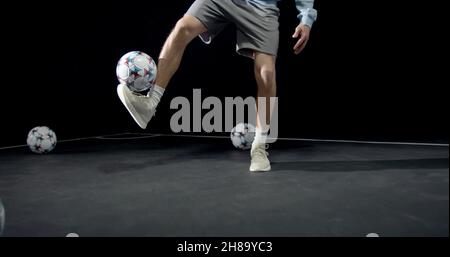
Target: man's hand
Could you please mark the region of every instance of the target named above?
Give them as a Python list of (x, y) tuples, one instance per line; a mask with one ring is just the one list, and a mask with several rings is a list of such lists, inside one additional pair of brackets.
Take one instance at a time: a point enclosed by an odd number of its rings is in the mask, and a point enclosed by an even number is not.
[(311, 29), (309, 26), (302, 24), (300, 24), (296, 29), (294, 35), (293, 33), (293, 38), (300, 38), (294, 47), (294, 53), (297, 55), (301, 53), (303, 51), (307, 44), (309, 39)]

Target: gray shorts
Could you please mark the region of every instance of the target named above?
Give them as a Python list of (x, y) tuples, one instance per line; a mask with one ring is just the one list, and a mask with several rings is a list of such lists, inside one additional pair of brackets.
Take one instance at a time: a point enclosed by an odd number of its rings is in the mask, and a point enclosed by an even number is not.
[(255, 51), (277, 56), (279, 41), (279, 8), (275, 5), (263, 5), (247, 0), (196, 0), (189, 9), (186, 14), (190, 15), (196, 18), (205, 25), (208, 31), (200, 35), (200, 39), (207, 44), (211, 43), (214, 37), (218, 35), (228, 24), (234, 24), (237, 29), (237, 52), (242, 55), (253, 59)]

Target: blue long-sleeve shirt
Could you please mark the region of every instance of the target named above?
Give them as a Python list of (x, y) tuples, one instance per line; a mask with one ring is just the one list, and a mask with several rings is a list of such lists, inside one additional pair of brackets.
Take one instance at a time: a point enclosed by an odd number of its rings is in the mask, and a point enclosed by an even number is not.
[[(311, 27), (316, 20), (317, 18), (317, 10), (314, 9), (314, 0), (295, 0), (297, 8), (298, 9), (300, 13), (299, 13), (298, 17), (302, 23)], [(259, 3), (264, 4), (276, 5), (279, 0), (249, 0), (251, 1)]]

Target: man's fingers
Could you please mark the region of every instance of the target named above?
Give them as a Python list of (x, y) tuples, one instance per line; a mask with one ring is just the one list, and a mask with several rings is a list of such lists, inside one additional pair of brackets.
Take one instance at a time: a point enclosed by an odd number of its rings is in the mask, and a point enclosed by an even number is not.
[(300, 26), (298, 27), (297, 27), (292, 37), (294, 38), (298, 38), (299, 34), (300, 36), (301, 30)]
[(304, 43), (305, 39), (304, 37), (301, 37), (297, 42), (294, 47), (294, 50), (298, 49), (303, 43)]
[(296, 49), (294, 53), (297, 55), (301, 53), (305, 48), (307, 44), (306, 45), (306, 41), (305, 43), (301, 45), (298, 49)]
[(303, 45), (307, 40), (307, 35), (304, 33), (302, 33), (301, 37), (298, 41), (294, 47), (294, 51), (295, 50), (301, 47), (301, 45)]
[(302, 36), (302, 38), (298, 41), (294, 47), (294, 53), (296, 54), (300, 54), (298, 53), (302, 52), (306, 45), (308, 41), (307, 37), (306, 36)]
[(309, 27), (308, 27), (301, 24), (296, 28), (294, 35), (293, 34), (293, 38), (298, 38), (300, 35), (300, 38), (295, 45), (293, 49), (295, 54), (298, 54), (303, 51), (306, 46), (309, 39), (309, 31), (310, 31)]

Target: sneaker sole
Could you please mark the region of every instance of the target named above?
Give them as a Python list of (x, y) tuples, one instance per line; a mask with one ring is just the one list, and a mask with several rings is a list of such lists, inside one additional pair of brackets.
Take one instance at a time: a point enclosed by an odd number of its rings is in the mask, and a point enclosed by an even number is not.
[(120, 84), (117, 88), (117, 92), (120, 99), (123, 104), (133, 118), (134, 120), (142, 129), (146, 129), (148, 123), (144, 122), (139, 116), (137, 113), (137, 112), (132, 104), (130, 104), (124, 92), (126, 90), (125, 85)]
[(267, 172), (271, 171), (271, 166), (269, 166), (263, 169), (254, 169), (250, 168), (250, 172)]

